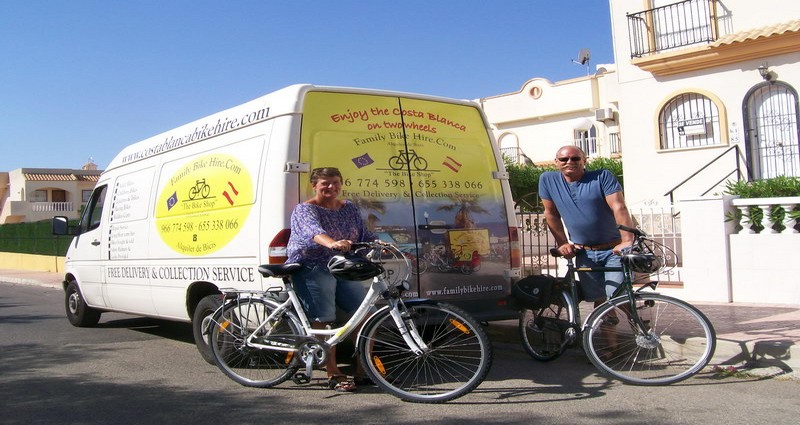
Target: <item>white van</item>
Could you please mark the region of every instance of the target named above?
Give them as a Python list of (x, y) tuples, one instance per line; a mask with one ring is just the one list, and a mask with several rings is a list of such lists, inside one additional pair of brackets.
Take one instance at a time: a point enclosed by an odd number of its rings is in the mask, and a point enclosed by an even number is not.
[(294, 85), (129, 146), (113, 159), (99, 180), (76, 229), (68, 226), (65, 217), (53, 218), (54, 233), (75, 235), (67, 253), (65, 282), (67, 317), (74, 326), (94, 326), (104, 310), (192, 322), (199, 350), (210, 361), (199, 323), (220, 303), (219, 288), (230, 287), (261, 289), (277, 284), (261, 277), (255, 268), (260, 264), (285, 262), (291, 212), (296, 204), (312, 197), (308, 173), (313, 167), (338, 167), (345, 178), (341, 196), (357, 204), (375, 233), (398, 238), (417, 266), (412, 289), (406, 296), (447, 300), (467, 309), (483, 320), (511, 318), (515, 313), (506, 306), (512, 281), (520, 274), (517, 230), (507, 178), (501, 157), (479, 106), (472, 102), (385, 91)]

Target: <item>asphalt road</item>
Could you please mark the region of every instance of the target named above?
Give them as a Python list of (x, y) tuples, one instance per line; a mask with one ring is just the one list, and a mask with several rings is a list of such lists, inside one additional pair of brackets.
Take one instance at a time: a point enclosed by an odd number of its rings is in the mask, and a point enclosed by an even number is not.
[(63, 311), (63, 293), (59, 289), (0, 283), (0, 386), (0, 424), (291, 424), (505, 424), (509, 423), (564, 424), (751, 424), (755, 423), (794, 424), (800, 411), (800, 381), (758, 377), (722, 377), (709, 371), (670, 387), (633, 387), (603, 378), (574, 349), (551, 363), (537, 363), (512, 341), (513, 335), (495, 339), (495, 361), (487, 380), (471, 394), (444, 405), (422, 405), (403, 402), (373, 387), (360, 388), (358, 392), (343, 394), (324, 389), (321, 379), (300, 387), (290, 382), (273, 389), (245, 388), (229, 380), (213, 366), (205, 363), (195, 350), (189, 325), (116, 314), (104, 314), (97, 328), (74, 328), (66, 321)]

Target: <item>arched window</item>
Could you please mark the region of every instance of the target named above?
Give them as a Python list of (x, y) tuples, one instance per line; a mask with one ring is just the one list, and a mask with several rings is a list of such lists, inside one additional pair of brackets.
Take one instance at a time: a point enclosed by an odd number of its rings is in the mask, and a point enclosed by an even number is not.
[(659, 114), (659, 124), (660, 148), (666, 150), (708, 146), (721, 144), (720, 131), (720, 114), (717, 106), (710, 98), (698, 93), (683, 93), (671, 99), (662, 109)]
[(515, 163), (519, 162), (521, 152), (519, 147), (519, 143), (518, 136), (514, 133), (504, 133), (498, 138), (498, 142), (501, 153), (510, 160)]
[(764, 83), (755, 86), (746, 96), (743, 105), (745, 121), (745, 147), (751, 179), (764, 179), (779, 176), (800, 176), (800, 147), (798, 143), (798, 99), (796, 91), (790, 86), (781, 82)]
[(573, 124), (573, 144), (579, 147), (586, 153), (587, 157), (594, 157), (598, 156), (597, 143), (597, 130), (592, 121), (587, 118), (580, 118)]

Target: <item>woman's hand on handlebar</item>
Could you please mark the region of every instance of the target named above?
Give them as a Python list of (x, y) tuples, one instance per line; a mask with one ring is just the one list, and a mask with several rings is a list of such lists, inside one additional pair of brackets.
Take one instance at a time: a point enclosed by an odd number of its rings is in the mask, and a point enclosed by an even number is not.
[(337, 240), (332, 243), (329, 248), (335, 250), (343, 252), (347, 252), (350, 251), (352, 245), (352, 241), (348, 240)]

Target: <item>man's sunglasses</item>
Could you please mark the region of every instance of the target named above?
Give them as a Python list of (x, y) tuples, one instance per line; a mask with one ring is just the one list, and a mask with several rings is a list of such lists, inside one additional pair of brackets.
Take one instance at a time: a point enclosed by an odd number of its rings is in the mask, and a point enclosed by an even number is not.
[(578, 156), (573, 156), (569, 157), (560, 157), (556, 159), (562, 163), (566, 163), (571, 160), (574, 162), (580, 162), (582, 159), (582, 157)]

